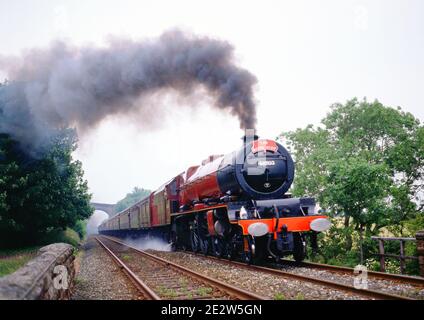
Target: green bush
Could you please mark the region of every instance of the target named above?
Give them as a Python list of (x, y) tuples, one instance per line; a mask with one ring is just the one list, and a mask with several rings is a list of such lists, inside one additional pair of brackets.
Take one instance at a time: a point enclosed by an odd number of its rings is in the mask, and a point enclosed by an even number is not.
[(57, 230), (52, 230), (44, 235), (40, 240), (40, 242), (44, 245), (61, 242), (70, 244), (74, 246), (74, 247), (78, 247), (80, 243), (81, 239), (78, 233), (70, 228), (66, 228), (66, 230), (62, 230), (56, 229)]
[(72, 228), (74, 231), (78, 233), (79, 237), (79, 238), (84, 239), (86, 235), (87, 220), (78, 220), (74, 226)]

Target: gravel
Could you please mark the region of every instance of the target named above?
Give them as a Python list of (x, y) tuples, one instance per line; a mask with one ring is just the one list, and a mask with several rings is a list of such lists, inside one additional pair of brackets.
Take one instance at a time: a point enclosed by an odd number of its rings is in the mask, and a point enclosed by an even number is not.
[[(410, 297), (416, 299), (424, 299), (424, 287), (401, 282), (377, 278), (373, 277), (372, 275), (368, 275), (367, 281), (368, 283), (368, 289), (399, 295)], [(320, 270), (315, 268), (303, 267), (297, 267), (285, 266), (283, 269), (284, 271), (307, 276), (338, 282), (349, 285), (353, 285), (353, 282), (356, 275), (345, 272), (338, 272), (326, 270)]]
[(126, 247), (108, 240), (102, 239), (109, 249), (113, 251), (131, 270), (142, 281), (158, 295), (161, 299), (174, 300), (198, 299), (202, 300), (206, 299), (210, 300), (214, 299), (229, 299), (232, 297), (229, 294), (211, 286), (202, 283), (183, 273), (177, 271), (167, 265), (162, 264), (140, 255), (140, 254)]
[[(198, 272), (269, 298), (281, 300), (360, 300), (369, 298), (299, 280), (275, 276), (264, 272), (247, 270), (243, 268), (183, 252), (167, 252), (151, 250), (147, 251)], [(76, 284), (72, 299), (95, 299), (104, 300), (115, 299), (119, 300), (138, 299), (143, 299), (142, 295), (138, 292), (129, 280), (119, 269), (111, 258), (97, 242), (94, 238), (89, 238), (83, 248), (83, 254), (76, 258), (77, 268)], [(375, 278), (370, 275), (368, 279), (368, 288), (373, 290), (408, 296), (417, 299), (424, 299), (424, 287), (390, 280)], [(355, 275), (346, 272), (337, 272), (306, 267), (298, 267), (284, 266), (280, 268), (287, 272), (338, 282), (352, 286)], [(135, 263), (142, 263), (134, 259), (132, 268), (136, 269), (139, 276), (143, 277), (141, 268), (136, 268)]]
[(71, 299), (76, 300), (140, 300), (144, 298), (125, 275), (119, 269), (115, 263), (94, 238), (89, 238), (84, 245), (82, 256), (77, 256), (77, 270), (75, 287)]
[(364, 297), (302, 281), (280, 277), (263, 272), (247, 270), (243, 268), (208, 259), (201, 256), (197, 256), (180, 252), (162, 252), (149, 250), (149, 252), (198, 272), (220, 280), (266, 297), (270, 299), (285, 300), (358, 300), (366, 299)]

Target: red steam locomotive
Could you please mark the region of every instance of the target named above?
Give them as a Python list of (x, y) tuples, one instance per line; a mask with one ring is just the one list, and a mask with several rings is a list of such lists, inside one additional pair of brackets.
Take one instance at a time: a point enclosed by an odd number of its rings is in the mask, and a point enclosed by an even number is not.
[(149, 196), (104, 222), (99, 227), (99, 233), (120, 236), (164, 236), (174, 249), (184, 249), (230, 258), (240, 257), (248, 263), (256, 263), (270, 256), (278, 260), (283, 256), (293, 254), (296, 261), (303, 261), (306, 251), (306, 234), (310, 237), (312, 247), (316, 248), (316, 234), (331, 227), (325, 216), (315, 214), (315, 200), (311, 198), (292, 198), (287, 192), (291, 185), (294, 177), (294, 163), (288, 151), (280, 144), (272, 140), (260, 139), (256, 135), (243, 137), (243, 148), (226, 155), (214, 155), (209, 157), (200, 164), (189, 168), (163, 185)]

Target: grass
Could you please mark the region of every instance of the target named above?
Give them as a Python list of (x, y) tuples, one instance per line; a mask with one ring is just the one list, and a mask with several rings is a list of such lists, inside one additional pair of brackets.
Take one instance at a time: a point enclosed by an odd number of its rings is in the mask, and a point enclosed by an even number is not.
[(284, 300), (287, 298), (281, 293), (276, 293), (274, 296), (274, 300)]
[(31, 256), (19, 256), (15, 258), (12, 258), (0, 259), (0, 277), (10, 274), (14, 272), (27, 263), (31, 258)]
[(12, 249), (4, 250), (0, 250), (0, 277), (10, 274), (14, 272), (21, 267), (26, 264), (29, 260), (35, 256), (37, 251), (39, 247), (29, 247), (27, 248)]
[(188, 279), (183, 278), (179, 278), (179, 282), (181, 286), (187, 286), (188, 283)]
[(198, 289), (197, 288), (197, 293), (202, 296), (205, 296), (211, 293), (212, 293), (213, 289), (209, 287), (202, 287)]
[(158, 290), (159, 295), (161, 295), (168, 298), (172, 298), (177, 296), (177, 291), (173, 289), (169, 288), (166, 288), (162, 286), (160, 286), (159, 285)]
[(75, 285), (81, 285), (85, 283), (85, 280), (79, 277), (76, 277), (74, 281), (75, 283)]
[(127, 255), (123, 255), (122, 258), (123, 261), (126, 262), (130, 261), (132, 258), (131, 256)]
[(295, 300), (305, 300), (305, 298), (303, 294), (302, 293), (298, 293), (295, 298)]
[(36, 254), (38, 250), (41, 246), (30, 246), (28, 247), (21, 248), (5, 249), (0, 249), (0, 259), (13, 257), (14, 256), (23, 255), (33, 253), (31, 254)]
[(6, 249), (0, 249), (0, 277), (6, 275), (11, 274), (24, 265), (31, 259), (35, 256), (39, 248), (42, 246), (54, 243), (62, 242), (67, 243), (77, 248), (81, 240), (77, 232), (69, 228), (65, 230), (55, 230), (46, 234), (40, 241), (42, 245), (26, 247), (22, 248)]
[(189, 299), (189, 300), (193, 298), (193, 294), (191, 293), (187, 293), (189, 294), (186, 294), (187, 299)]
[[(283, 293), (276, 293), (274, 296), (274, 300), (286, 300), (286, 298)], [(305, 298), (303, 294), (302, 293), (298, 293), (294, 298), (294, 300), (305, 300)]]

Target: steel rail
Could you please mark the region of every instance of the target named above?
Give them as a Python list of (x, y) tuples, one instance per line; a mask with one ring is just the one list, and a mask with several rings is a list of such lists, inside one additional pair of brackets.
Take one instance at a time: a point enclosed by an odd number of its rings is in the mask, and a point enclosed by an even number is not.
[[(381, 279), (386, 280), (391, 280), (400, 282), (405, 283), (424, 286), (424, 278), (411, 276), (401, 275), (394, 274), (368, 270), (367, 272), (368, 276), (370, 276)], [(338, 272), (346, 272), (353, 273), (354, 269), (349, 267), (339, 266), (309, 262), (305, 262), (297, 263), (296, 261), (285, 259), (281, 259), (282, 262), (288, 265), (301, 267), (314, 268)]]
[(141, 280), (139, 279), (137, 275), (132, 272), (119, 257), (116, 256), (98, 237), (95, 238), (99, 243), (105, 250), (113, 259), (115, 261), (119, 267), (135, 285), (140, 292), (147, 298), (150, 300), (161, 300), (161, 298), (150, 288)]
[(119, 244), (127, 247), (133, 250), (139, 254), (154, 261), (172, 268), (175, 270), (199, 281), (219, 289), (224, 292), (241, 300), (266, 300), (267, 298), (259, 295), (237, 287), (231, 285), (221, 281), (199, 273), (177, 264), (165, 259), (156, 256), (141, 250), (128, 244), (124, 242), (108, 236), (102, 236), (104, 238)]

